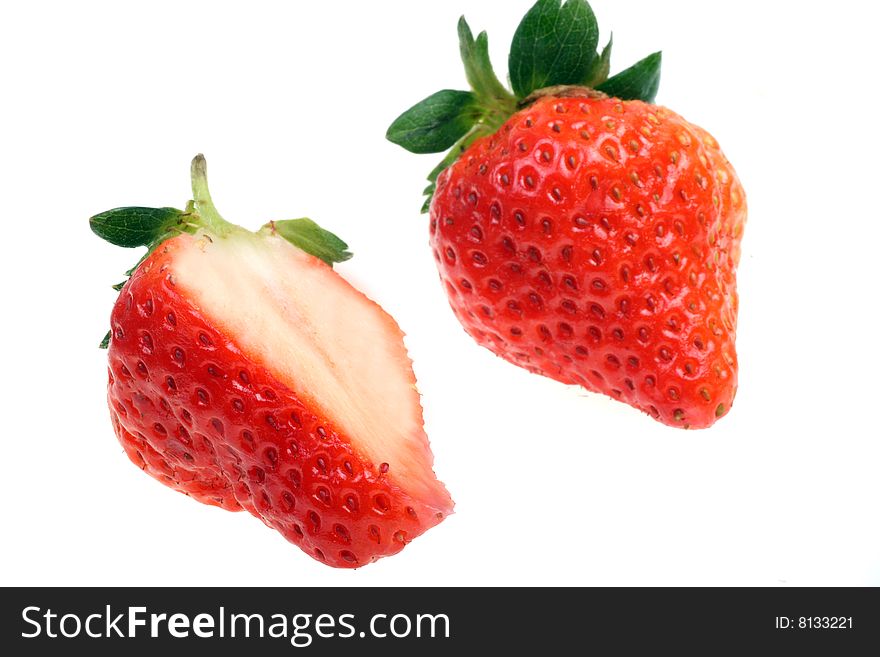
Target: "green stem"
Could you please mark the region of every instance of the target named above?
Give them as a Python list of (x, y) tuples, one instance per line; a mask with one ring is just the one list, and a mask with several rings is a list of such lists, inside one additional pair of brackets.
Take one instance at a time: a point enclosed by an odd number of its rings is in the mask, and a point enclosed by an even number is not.
[(223, 219), (217, 210), (211, 198), (207, 178), (207, 167), (205, 158), (201, 153), (194, 157), (191, 166), (191, 175), (194, 206), (201, 224), (219, 237), (225, 237), (237, 227)]
[(481, 118), (482, 123), (490, 128), (489, 133), (497, 131), (518, 109), (516, 100), (512, 95), (508, 98), (494, 98), (490, 101), (485, 101), (483, 106), (484, 112)]

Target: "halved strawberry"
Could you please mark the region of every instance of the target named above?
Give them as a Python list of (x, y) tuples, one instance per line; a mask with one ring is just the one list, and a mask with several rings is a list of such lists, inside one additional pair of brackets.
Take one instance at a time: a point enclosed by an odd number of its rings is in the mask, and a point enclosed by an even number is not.
[(271, 222), (255, 234), (225, 221), (217, 213), (208, 194), (204, 157), (192, 161), (194, 201), (183, 211), (171, 209), (121, 208), (92, 217), (91, 226), (98, 235), (120, 246), (147, 245), (151, 250), (122, 288), (111, 317), (109, 400), (114, 430), (131, 460), (151, 476), (199, 501), (231, 510), (245, 509), (316, 558), (334, 567), (356, 567), (395, 552), (453, 511), (450, 496), (432, 472), (433, 458), (422, 425), (422, 410), (402, 332), (390, 316), (332, 270), (332, 263), (349, 258), (345, 243), (307, 219)]

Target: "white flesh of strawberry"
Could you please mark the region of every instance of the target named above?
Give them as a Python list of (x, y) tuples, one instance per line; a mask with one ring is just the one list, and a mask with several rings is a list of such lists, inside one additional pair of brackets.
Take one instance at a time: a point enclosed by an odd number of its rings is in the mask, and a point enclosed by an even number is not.
[(350, 438), (356, 451), (376, 467), (387, 462), (391, 479), (410, 495), (445, 513), (451, 508), (451, 499), (432, 471), (433, 457), (422, 427), (422, 410), (403, 336), (395, 320), (324, 263), (275, 235), (237, 232), (222, 239), (199, 232), (196, 236), (181, 235), (182, 248), (176, 249), (172, 265), (175, 280), (205, 316), (217, 325), (252, 359), (261, 364), (302, 399), (312, 402)]

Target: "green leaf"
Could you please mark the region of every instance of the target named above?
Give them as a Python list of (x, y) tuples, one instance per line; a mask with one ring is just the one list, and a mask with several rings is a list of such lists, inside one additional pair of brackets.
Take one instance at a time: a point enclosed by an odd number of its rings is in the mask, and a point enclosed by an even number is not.
[(581, 84), (588, 76), (595, 58), (599, 32), (596, 19), (588, 3), (584, 0), (566, 0), (563, 5), (557, 0), (538, 0), (521, 21), (514, 35), (509, 56), (509, 73), (513, 90), (519, 99), (525, 98), (535, 90), (556, 85)]
[(268, 232), (277, 234), (298, 248), (322, 260), (332, 267), (334, 263), (342, 262), (351, 258), (353, 254), (347, 250), (349, 246), (336, 235), (322, 228), (313, 221), (307, 218), (289, 220), (275, 221), (267, 223), (260, 232)]
[(639, 100), (650, 103), (654, 101), (659, 87), (662, 58), (661, 52), (656, 52), (643, 59), (635, 64), (605, 81), (596, 88), (610, 96), (626, 100)]
[(485, 31), (481, 32), (475, 40), (463, 15), (458, 22), (458, 31), (461, 57), (469, 84), (479, 100), (481, 104), (495, 104), (499, 102), (512, 101), (513, 97), (499, 80), (492, 67), (488, 51), (488, 37)]
[(585, 86), (594, 88), (603, 82), (607, 79), (610, 71), (611, 52), (613, 43), (613, 36), (610, 36), (607, 44), (594, 60), (590, 73), (584, 82)]
[(126, 280), (111, 286), (113, 290), (117, 291), (121, 291), (121, 290), (124, 286), (126, 284), (127, 280)]
[(169, 229), (181, 222), (184, 213), (178, 209), (170, 208), (123, 207), (110, 210), (91, 217), (89, 221), (91, 230), (101, 238), (115, 245), (130, 248), (150, 245), (167, 233)]
[(106, 335), (104, 337), (99, 344), (99, 348), (102, 349), (107, 349), (109, 346), (110, 341), (111, 337), (111, 333), (109, 330)]
[(413, 153), (429, 153), (442, 152), (451, 146), (465, 134), (475, 123), (479, 114), (475, 96), (472, 92), (452, 90), (442, 90), (428, 97), (415, 105), (399, 116), (391, 125), (386, 134), (387, 139)]

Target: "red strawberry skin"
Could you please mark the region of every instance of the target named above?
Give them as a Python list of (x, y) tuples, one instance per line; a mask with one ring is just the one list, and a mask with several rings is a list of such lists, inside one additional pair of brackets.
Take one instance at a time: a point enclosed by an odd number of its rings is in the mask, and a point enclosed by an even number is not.
[(405, 544), (439, 522), (452, 508), (448, 497), (414, 500), (399, 488), (386, 465), (367, 461), (356, 452), (349, 437), (272, 375), (266, 367), (243, 353), (221, 327), (213, 326), (177, 285), (167, 265), (180, 240), (193, 239), (187, 235), (168, 240), (142, 264), (124, 287), (112, 312), (108, 396), (114, 429), (129, 458), (141, 469), (165, 484), (200, 501), (229, 510), (245, 509), (317, 559), (335, 567), (356, 567), (401, 550)]
[(675, 427), (706, 428), (729, 410), (737, 388), (736, 323), (738, 305), (735, 275), (746, 212), (745, 195), (734, 171), (712, 136), (665, 108), (636, 101), (550, 95), (513, 115), (497, 132), (476, 142), (440, 175), (430, 209), (430, 241), (452, 308), (468, 333), (494, 353), (533, 372), (613, 396)]

